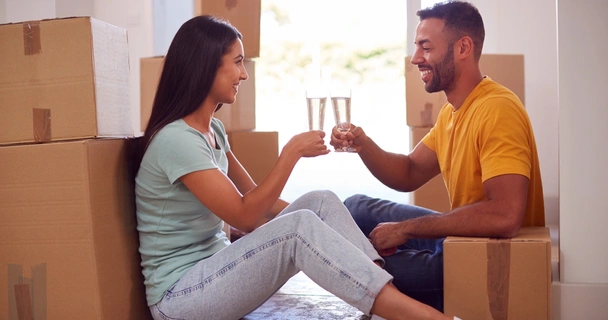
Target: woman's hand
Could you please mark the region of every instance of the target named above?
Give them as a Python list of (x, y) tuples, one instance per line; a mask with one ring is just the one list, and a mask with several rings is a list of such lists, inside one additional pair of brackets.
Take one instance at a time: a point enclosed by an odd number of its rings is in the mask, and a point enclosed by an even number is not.
[(301, 157), (316, 157), (316, 156), (328, 154), (330, 151), (325, 144), (323, 139), (325, 135), (324, 131), (316, 130), (312, 130), (314, 131), (309, 131), (296, 135), (290, 139), (288, 143), (284, 147), (283, 151), (291, 152), (295, 153)]

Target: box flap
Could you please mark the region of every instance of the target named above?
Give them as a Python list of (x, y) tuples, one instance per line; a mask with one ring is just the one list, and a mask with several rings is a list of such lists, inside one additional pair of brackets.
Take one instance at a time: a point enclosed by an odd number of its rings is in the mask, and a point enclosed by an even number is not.
[[(519, 231), (517, 236), (509, 240), (512, 242), (536, 242), (551, 243), (549, 228), (545, 227), (522, 227)], [(491, 238), (479, 237), (460, 237), (450, 236), (445, 239), (444, 243), (452, 243), (475, 242), (486, 242)]]

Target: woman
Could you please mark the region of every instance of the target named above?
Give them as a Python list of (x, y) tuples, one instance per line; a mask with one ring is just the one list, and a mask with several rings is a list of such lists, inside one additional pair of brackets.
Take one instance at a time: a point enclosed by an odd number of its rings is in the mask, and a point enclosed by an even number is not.
[[(405, 317), (412, 319), (448, 319), (444, 315), (401, 294), (390, 282), (392, 277), (380, 267), (383, 260), (360, 231), (341, 202), (333, 193), (322, 191), (309, 193), (290, 204), (278, 198), (294, 166), (301, 157), (313, 157), (329, 153), (321, 131), (306, 132), (295, 136), (285, 145), (273, 169), (259, 185), (255, 184), (231, 151), (223, 124), (212, 115), (225, 103), (234, 103), (240, 82), (248, 78), (243, 62), (244, 56), (240, 33), (228, 23), (209, 16), (198, 16), (184, 23), (175, 36), (166, 56), (150, 120), (143, 138), (145, 149), (136, 178), (136, 197), (140, 249), (148, 303), (154, 319), (238, 319), (259, 307), (292, 276), (302, 271), (324, 288), (367, 314), (372, 313), (390, 319)], [(232, 245), (222, 231), (223, 221), (249, 234)]]

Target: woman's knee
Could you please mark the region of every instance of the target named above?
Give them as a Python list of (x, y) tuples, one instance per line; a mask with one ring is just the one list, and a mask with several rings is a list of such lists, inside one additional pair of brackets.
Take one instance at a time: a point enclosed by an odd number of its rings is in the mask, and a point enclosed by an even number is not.
[(316, 221), (320, 221), (319, 217), (312, 210), (306, 209), (299, 209), (292, 212), (290, 212), (283, 217), (287, 221), (285, 222), (289, 224), (296, 228), (302, 225), (308, 225)]
[(300, 197), (300, 198), (308, 200), (320, 200), (331, 199), (335, 199), (339, 200), (338, 196), (333, 192), (329, 190), (314, 190), (316, 191), (311, 191), (306, 193)]

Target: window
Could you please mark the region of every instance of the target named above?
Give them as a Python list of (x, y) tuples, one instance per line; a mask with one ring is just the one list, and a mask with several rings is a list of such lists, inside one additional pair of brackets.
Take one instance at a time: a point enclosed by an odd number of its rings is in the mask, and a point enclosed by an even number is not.
[[(261, 49), (260, 57), (256, 59), (256, 130), (279, 131), (279, 144), (280, 150), (293, 135), (307, 130), (306, 105), (304, 91), (307, 83), (319, 79), (348, 86), (352, 89), (352, 122), (363, 128), (370, 137), (385, 150), (400, 153), (407, 153), (409, 149), (409, 130), (406, 123), (405, 111), (404, 72), (406, 36), (406, 2), (402, 0), (388, 0), (373, 6), (345, 0), (324, 1), (320, 0), (298, 1), (262, 0)], [(404, 203), (409, 203), (409, 194), (395, 191), (383, 185), (372, 176), (356, 154), (338, 153), (332, 152), (327, 155), (314, 158), (303, 158), (298, 162), (282, 194), (285, 200), (292, 201), (307, 191), (322, 189), (333, 190), (342, 200), (356, 192)], [(329, 133), (334, 124), (333, 116), (329, 105), (326, 109), (325, 132)]]

